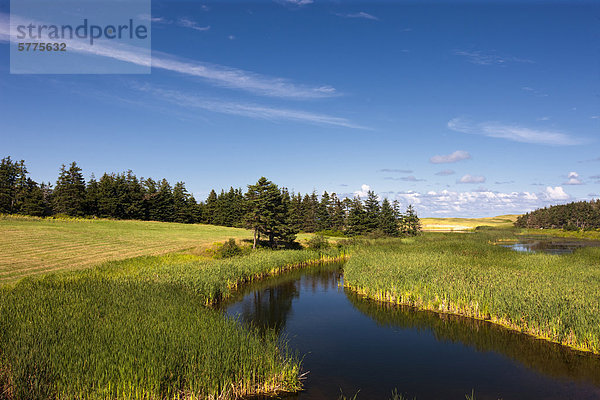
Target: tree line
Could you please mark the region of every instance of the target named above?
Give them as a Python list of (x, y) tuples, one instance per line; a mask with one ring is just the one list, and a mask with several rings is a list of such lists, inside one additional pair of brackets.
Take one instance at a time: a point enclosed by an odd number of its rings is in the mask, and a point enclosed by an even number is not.
[(414, 235), (420, 232), (419, 219), (413, 207), (409, 206), (405, 212), (401, 212), (399, 202), (385, 199), (381, 202), (373, 191), (369, 191), (364, 201), (358, 197), (341, 199), (334, 193), (325, 192), (319, 196), (316, 192), (309, 194), (291, 193), (284, 187), (280, 187), (263, 177), (245, 191), (240, 188), (218, 191), (212, 190), (205, 201), (198, 201), (187, 190), (183, 181), (172, 185), (165, 179), (139, 178), (130, 170), (123, 173), (105, 173), (98, 180), (93, 176), (86, 182), (80, 167), (74, 162), (68, 166), (62, 165), (55, 183), (38, 183), (30, 178), (24, 161), (14, 161), (8, 156), (0, 162), (0, 213), (39, 216), (62, 216), (146, 220), (186, 223), (202, 223), (234, 227), (254, 228), (256, 244), (264, 239), (272, 246), (293, 241), (298, 232), (323, 232), (334, 235), (346, 235), (350, 236), (370, 234), (386, 236)]
[(551, 206), (539, 209), (525, 214), (518, 217), (515, 223), (515, 227), (530, 228), (559, 229), (570, 230), (587, 230), (600, 229), (600, 200), (596, 200), (573, 202), (568, 204)]

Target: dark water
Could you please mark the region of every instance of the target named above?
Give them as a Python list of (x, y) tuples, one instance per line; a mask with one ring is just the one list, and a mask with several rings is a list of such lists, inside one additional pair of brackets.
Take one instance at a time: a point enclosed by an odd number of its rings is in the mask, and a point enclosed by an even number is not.
[(541, 252), (558, 255), (571, 253), (576, 250), (583, 247), (600, 247), (600, 241), (584, 240), (572, 240), (563, 238), (533, 237), (526, 237), (515, 243), (502, 245), (516, 251), (527, 252)]
[(480, 321), (379, 303), (356, 296), (339, 286), (342, 280), (341, 265), (330, 265), (288, 274), (249, 287), (228, 305), (224, 305), (226, 312), (265, 329), (274, 329), (287, 337), (291, 347), (303, 355), (303, 369), (308, 372), (304, 392), (288, 398), (295, 399), (337, 399), (341, 390), (349, 398), (358, 392), (358, 399), (389, 399), (394, 388), (412, 400), (443, 399), (463, 400), (473, 389), (477, 399), (600, 399), (600, 357), (573, 351)]

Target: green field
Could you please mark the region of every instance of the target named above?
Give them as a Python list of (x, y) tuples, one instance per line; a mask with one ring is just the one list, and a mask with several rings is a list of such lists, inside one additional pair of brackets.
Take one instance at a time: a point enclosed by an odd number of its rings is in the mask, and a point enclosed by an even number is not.
[(553, 255), (537, 253), (520, 253), (494, 244), (497, 240), (516, 238), (510, 230), (494, 230), (460, 235), (449, 233), (427, 233), (413, 239), (379, 241), (372, 245), (355, 248), (344, 270), (344, 282), (348, 287), (370, 298), (415, 306), (422, 309), (453, 313), (486, 320), (542, 338), (583, 350), (600, 354), (600, 248), (584, 248), (567, 255)]
[(227, 296), (242, 282), (274, 274), (292, 267), (322, 261), (325, 255), (308, 250), (261, 251), (245, 256), (219, 260), (187, 254), (142, 257), (105, 263), (101, 266), (73, 272), (61, 272), (23, 279), (0, 290), (0, 394), (9, 399), (41, 398), (46, 399), (221, 399), (281, 391), (295, 391), (299, 389), (300, 362), (273, 333), (264, 335), (251, 328), (245, 328), (208, 305)]
[(479, 226), (490, 226), (498, 228), (508, 227), (512, 227), (518, 216), (519, 215), (502, 215), (502, 216), (479, 218), (421, 218), (422, 227), (424, 231), (464, 231), (473, 229)]
[(243, 229), (207, 225), (167, 223), (159, 222), (80, 219), (45, 219), (26, 217), (13, 217), (5, 216), (0, 218), (0, 283), (17, 280), (22, 277), (51, 271), (84, 268), (99, 264), (105, 261), (125, 259), (143, 255), (157, 255), (185, 249), (200, 249), (205, 248), (218, 241), (223, 241), (229, 238), (248, 239), (252, 237), (251, 232)]

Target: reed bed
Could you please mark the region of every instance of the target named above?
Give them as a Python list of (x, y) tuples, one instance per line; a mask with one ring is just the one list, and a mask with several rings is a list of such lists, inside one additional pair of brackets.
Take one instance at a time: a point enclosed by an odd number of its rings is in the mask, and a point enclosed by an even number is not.
[(600, 248), (583, 248), (569, 255), (551, 255), (539, 253), (520, 253), (501, 246), (493, 246), (501, 239), (514, 239), (515, 235), (509, 231), (483, 231), (461, 235), (436, 233), (424, 234), (408, 243), (404, 240), (388, 240), (382, 243), (356, 247), (344, 270), (344, 284), (359, 294), (379, 300), (414, 306), (423, 309), (456, 314), (482, 319), (544, 339), (559, 343), (580, 350), (600, 354)]
[(190, 255), (176, 254), (110, 262), (96, 268), (68, 273), (57, 273), (38, 278), (26, 278), (13, 285), (0, 288), (0, 399), (221, 399), (299, 389), (300, 361), (273, 332), (264, 334), (253, 328), (245, 327), (207, 305), (226, 297), (242, 282), (302, 265), (337, 258), (338, 252), (328, 254), (304, 251), (260, 251), (244, 257), (221, 260), (209, 260)]

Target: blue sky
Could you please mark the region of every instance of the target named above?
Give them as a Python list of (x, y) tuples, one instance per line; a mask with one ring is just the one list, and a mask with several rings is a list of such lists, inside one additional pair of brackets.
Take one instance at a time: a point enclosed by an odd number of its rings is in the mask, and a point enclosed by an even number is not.
[[(297, 192), (326, 191), (348, 195), (361, 194), (370, 188), (388, 198), (414, 204), (421, 216), (487, 216), (527, 211), (544, 205), (600, 197), (600, 4), (596, 2), (329, 2), (315, 0), (244, 2), (152, 1), (152, 70), (150, 75), (10, 75), (7, 24), (9, 4), (0, 1), (0, 146), (2, 155), (25, 160), (35, 180), (55, 181), (60, 164), (77, 161), (87, 175), (131, 169), (139, 176), (183, 180), (198, 199), (204, 199), (211, 188), (244, 187), (262, 175)], [(138, 62), (133, 51), (125, 62)]]

